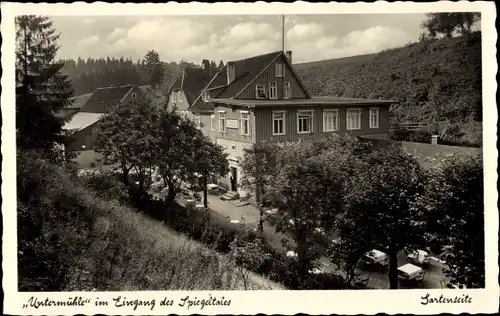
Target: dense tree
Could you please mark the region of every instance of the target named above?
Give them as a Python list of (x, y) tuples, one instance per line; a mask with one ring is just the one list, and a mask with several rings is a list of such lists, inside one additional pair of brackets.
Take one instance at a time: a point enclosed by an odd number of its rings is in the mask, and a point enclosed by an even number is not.
[(475, 288), (485, 286), (485, 274), (484, 216), (484, 204), (483, 161), (480, 155), (462, 155), (448, 158), (439, 166), (432, 170), (430, 176), (431, 180), (426, 197), (423, 201), (429, 212), (428, 229), (431, 238), (434, 237), (433, 244), (436, 249), (446, 246), (452, 246), (448, 250), (451, 254), (446, 259), (447, 267), (444, 272), (458, 283)]
[(344, 209), (345, 182), (349, 177), (353, 163), (353, 148), (346, 146), (331, 146), (350, 143), (344, 141), (342, 137), (333, 136), (334, 138), (315, 144), (296, 144), (284, 145), (279, 154), (278, 161), (278, 173), (269, 187), (266, 196), (278, 211), (270, 220), (278, 232), (282, 232), (292, 237), (295, 244), (295, 250), (299, 264), (299, 280), (303, 280), (308, 272), (313, 266), (314, 261), (323, 255), (328, 245), (328, 241), (335, 233), (337, 217), (343, 213)]
[(470, 12), (456, 12), (448, 13), (442, 12), (444, 13), (427, 13), (427, 20), (422, 23), (422, 27), (426, 32), (426, 34), (432, 38), (434, 38), (439, 35), (443, 35), (446, 37), (452, 37), (456, 31), (460, 35), (469, 34), (474, 23), (480, 19), (480, 13)]
[(207, 185), (208, 179), (224, 176), (229, 172), (228, 155), (222, 146), (215, 144), (205, 137), (197, 137), (194, 141), (196, 142), (195, 147), (196, 149), (195, 154), (195, 158), (197, 162), (197, 172), (202, 176), (203, 188), (203, 199), (205, 208), (208, 208)]
[(16, 17), (15, 21), (16, 29), (16, 118), (17, 146), (24, 149), (40, 149), (54, 160), (59, 160), (61, 153), (56, 144), (64, 144), (66, 138), (62, 130), (63, 121), (55, 115), (57, 111), (69, 103), (68, 99), (72, 96), (72, 89), (67, 77), (59, 73), (63, 64), (55, 63), (55, 56), (59, 48), (57, 41), (59, 36), (53, 27), (52, 21), (46, 17), (30, 15)]
[(155, 149), (157, 145), (157, 130), (158, 114), (155, 107), (148, 101), (141, 101), (117, 107), (99, 122), (96, 133), (96, 137), (95, 148), (97, 152), (101, 152), (111, 162), (116, 162), (120, 165), (123, 176), (123, 183), (129, 185), (129, 172), (134, 168), (139, 176), (139, 181), (140, 189), (143, 189), (144, 181), (146, 177), (146, 170), (154, 163), (155, 155)]
[(224, 64), (222, 60), (221, 60), (218, 67), (221, 68), (225, 67), (224, 66)]
[[(167, 195), (165, 201), (167, 205), (173, 202), (177, 194), (185, 190), (187, 186), (195, 185), (199, 183), (198, 172), (207, 175), (213, 174), (218, 175), (226, 173), (227, 164), (226, 155), (221, 152), (221, 148), (207, 140), (205, 135), (198, 129), (194, 121), (182, 115), (175, 111), (160, 109), (161, 112), (159, 121), (158, 134), (157, 138), (159, 142), (158, 149), (157, 165), (167, 191)], [(208, 158), (211, 153), (213, 156)]]
[(164, 77), (164, 66), (160, 59), (159, 54), (155, 50), (151, 50), (146, 53), (144, 58), (142, 59), (140, 67), (144, 77), (145, 82), (149, 84), (154, 91), (163, 83)]
[(268, 191), (267, 189), (272, 182), (274, 177), (278, 173), (277, 162), (277, 155), (279, 148), (276, 143), (266, 142), (260, 142), (253, 145), (252, 147), (244, 149), (243, 157), (240, 163), (241, 171), (242, 169), (241, 185), (243, 189), (253, 195), (259, 205), (260, 216), (259, 223), (259, 230), (261, 234), (263, 232), (264, 208), (266, 205), (266, 201), (265, 197)]
[(388, 147), (375, 149), (363, 158), (363, 164), (358, 167), (356, 173), (350, 178), (349, 189), (345, 193), (346, 208), (345, 219), (355, 227), (362, 227), (359, 233), (364, 235), (359, 237), (371, 241), (370, 247), (375, 247), (388, 250), (389, 258), (389, 281), (391, 290), (398, 288), (397, 259), (397, 253), (407, 247), (411, 248), (416, 245), (421, 246), (424, 238), (424, 216), (418, 200), (424, 194), (426, 182), (426, 174), (418, 162), (411, 156), (399, 147), (393, 145)]

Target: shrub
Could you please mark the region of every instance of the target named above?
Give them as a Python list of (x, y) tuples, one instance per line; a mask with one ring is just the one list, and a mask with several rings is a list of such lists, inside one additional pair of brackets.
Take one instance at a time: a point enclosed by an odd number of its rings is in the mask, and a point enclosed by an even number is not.
[(36, 152), (18, 152), (18, 287), (20, 291), (89, 291), (94, 289), (104, 291), (190, 289), (194, 290), (229, 289), (223, 280), (225, 269), (221, 267), (218, 257), (214, 255), (205, 255), (202, 248), (185, 238), (174, 234), (160, 223), (151, 220), (123, 205), (117, 200), (105, 200), (74, 181), (74, 177), (63, 168), (40, 159)]

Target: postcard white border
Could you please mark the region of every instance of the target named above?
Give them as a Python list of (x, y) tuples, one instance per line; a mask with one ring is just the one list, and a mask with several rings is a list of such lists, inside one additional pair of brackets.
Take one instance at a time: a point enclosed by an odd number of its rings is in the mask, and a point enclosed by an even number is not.
[[(416, 314), (498, 312), (499, 297), (498, 278), (498, 246), (497, 173), (496, 124), (497, 120), (496, 101), (497, 78), (496, 45), (497, 35), (494, 23), (496, 18), (495, 4), (491, 2), (454, 2), (442, 1), (429, 3), (391, 2), (376, 1), (376, 3), (318, 3), (296, 2), (291, 4), (275, 3), (196, 3), (180, 4), (176, 3), (160, 4), (111, 4), (100, 2), (89, 4), (84, 3), (64, 4), (26, 4), (2, 3), (2, 64), (3, 68), (1, 106), (3, 120), (2, 133), (2, 152), (3, 158), (2, 181), (3, 246), (3, 264), (4, 313), (9, 314), (23, 315), (76, 314), (106, 314), (149, 315), (170, 313), (181, 314), (254, 314), (258, 313), (273, 314), (294, 314), (298, 313), (319, 314), (342, 314), (411, 313)], [(410, 290), (328, 291), (243, 291), (222, 292), (218, 291), (196, 292), (175, 291), (165, 292), (121, 292), (17, 293), (17, 260), (16, 205), (15, 111), (14, 66), (14, 15), (35, 14), (56, 16), (125, 15), (238, 15), (291, 14), (406, 13), (443, 12), (448, 11), (470, 11), (481, 12), (482, 45), (483, 53), (483, 129), (485, 184), (485, 210), (486, 288), (475, 290)], [(165, 297), (177, 300), (187, 296), (202, 298), (210, 295), (231, 300), (231, 306), (221, 307), (190, 308), (174, 306), (152, 310), (138, 309), (138, 310), (96, 307), (91, 304), (83, 309), (71, 308), (23, 309), (22, 305), (33, 295), (39, 298), (62, 299), (78, 296), (91, 298), (110, 299), (119, 295), (141, 299), (157, 298), (157, 302)], [(431, 292), (431, 296), (468, 295), (473, 299), (471, 304), (439, 304), (421, 305), (421, 296)]]

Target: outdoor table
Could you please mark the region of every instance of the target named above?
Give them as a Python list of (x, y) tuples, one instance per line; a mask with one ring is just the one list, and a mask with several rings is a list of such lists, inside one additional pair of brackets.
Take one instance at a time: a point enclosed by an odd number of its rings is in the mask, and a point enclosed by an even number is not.
[(427, 252), (423, 250), (414, 250), (416, 251), (412, 251), (408, 256), (408, 259), (414, 262), (421, 264), (429, 262), (429, 260), (430, 260)]
[(387, 256), (384, 252), (374, 249), (364, 254), (364, 262), (367, 264), (380, 264), (385, 265), (387, 262)]
[(238, 224), (241, 222), (238, 220), (231, 220), (230, 223), (233, 224)]
[(423, 275), (423, 270), (422, 268), (417, 266), (410, 263), (408, 263), (404, 265), (399, 267), (398, 270), (400, 279), (404, 279), (409, 280), (417, 279), (420, 275)]

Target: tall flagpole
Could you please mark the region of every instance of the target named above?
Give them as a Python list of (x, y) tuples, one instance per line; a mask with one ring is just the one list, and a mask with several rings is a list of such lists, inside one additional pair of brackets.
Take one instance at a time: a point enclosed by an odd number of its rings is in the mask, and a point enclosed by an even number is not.
[(282, 18), (282, 50), (285, 51), (285, 16), (283, 13)]

